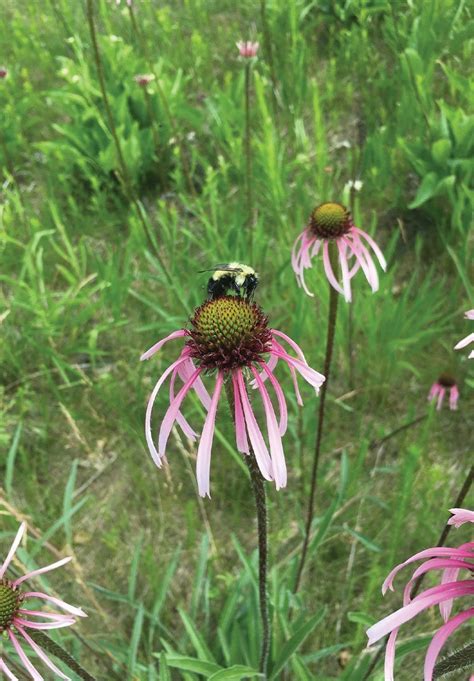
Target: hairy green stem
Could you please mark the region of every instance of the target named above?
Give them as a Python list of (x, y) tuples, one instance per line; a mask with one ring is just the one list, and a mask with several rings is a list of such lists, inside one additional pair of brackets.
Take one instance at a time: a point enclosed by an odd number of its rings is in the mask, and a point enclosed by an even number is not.
[[(257, 516), (259, 563), (259, 603), (262, 626), (262, 640), (259, 670), (267, 680), (271, 636), (270, 617), (269, 613), (267, 580), (268, 576), (268, 547), (267, 516), (266, 493), (263, 479), (258, 467), (254, 451), (250, 445), (248, 456), (244, 454), (244, 459), (249, 471), (256, 504)], [(235, 427), (235, 404), (231, 384), (226, 383), (226, 393)]]
[(455, 651), (450, 655), (442, 659), (434, 668), (433, 679), (437, 680), (456, 671), (464, 670), (468, 670), (472, 668), (474, 657), (474, 642), (473, 642)]
[[(317, 477), (319, 465), (324, 422), (326, 398), (330, 374), (334, 343), (339, 294), (329, 283), (329, 303), (326, 350), (323, 372), (326, 379), (321, 388), (319, 403), (318, 418), (318, 422), (310, 484), (310, 493), (308, 501), (304, 540), (294, 588), (294, 593), (298, 592), (307, 555), (309, 544), (312, 524), (314, 516), (315, 499), (317, 487)], [(335, 265), (336, 249), (331, 247), (335, 244), (329, 243), (329, 252), (334, 272), (336, 270)]]
[(95, 678), (79, 665), (79, 664), (65, 649), (54, 641), (46, 634), (42, 631), (38, 630), (29, 630), (29, 634), (34, 641), (43, 649), (52, 654), (63, 662), (82, 679), (86, 681), (95, 681)]
[[(471, 467), (454, 503), (454, 508), (462, 507), (462, 505), (470, 489), (474, 480), (474, 466)], [(365, 681), (368, 679), (378, 663), (385, 650), (389, 637), (387, 636), (380, 645), (379, 649), (370, 664), (362, 680)], [(453, 526), (447, 523), (446, 523), (435, 547), (443, 547)], [(420, 588), (426, 572), (418, 578), (414, 585), (411, 595), (412, 600), (416, 596)]]

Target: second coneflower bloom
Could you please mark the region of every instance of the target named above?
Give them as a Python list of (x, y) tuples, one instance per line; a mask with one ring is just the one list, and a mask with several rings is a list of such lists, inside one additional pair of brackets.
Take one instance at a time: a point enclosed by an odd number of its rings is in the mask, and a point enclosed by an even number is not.
[[(249, 455), (252, 448), (262, 476), (267, 480), (273, 480), (278, 490), (285, 486), (288, 478), (281, 439), (287, 428), (287, 407), (284, 392), (273, 372), (279, 359), (288, 366), (292, 375), (299, 405), (301, 400), (296, 381), (296, 371), (317, 391), (326, 378), (309, 367), (299, 346), (285, 334), (268, 326), (268, 319), (257, 304), (236, 296), (224, 296), (206, 302), (196, 309), (188, 328), (175, 331), (154, 345), (142, 355), (141, 360), (150, 359), (167, 341), (184, 337), (185, 344), (177, 360), (167, 368), (154, 387), (146, 409), (145, 430), (147, 443), (155, 464), (160, 468), (165, 457), (169, 435), (176, 421), (187, 438), (196, 439), (197, 435), (180, 411), (183, 400), (190, 391), (194, 391), (207, 412), (197, 452), (197, 479), (200, 496), (210, 496), (210, 464), (217, 409), (224, 383), (232, 395), (237, 447), (239, 452)], [(160, 426), (157, 445), (152, 434), (151, 420), (153, 407), (159, 391), (170, 376), (170, 403)], [(261, 397), (267, 426), (268, 446), (265, 441), (250, 401), (248, 391), (249, 380)], [(212, 373), (216, 377), (212, 397), (207, 390), (202, 379)], [(278, 419), (267, 387), (271, 388), (278, 404)], [(176, 379), (182, 381), (182, 387), (175, 393)], [(289, 345), (296, 357), (285, 349), (281, 341)]]
[[(292, 266), (299, 284), (308, 295), (312, 296), (305, 282), (304, 270), (312, 267), (312, 259), (321, 253), (326, 275), (330, 284), (350, 302), (352, 298), (351, 287), (351, 279), (361, 268), (373, 292), (377, 291), (379, 286), (378, 275), (373, 256), (374, 253), (382, 269), (386, 270), (386, 262), (381, 250), (369, 234), (355, 226), (350, 213), (343, 205), (333, 202), (328, 202), (320, 205), (313, 210), (307, 226), (294, 243), (292, 254)], [(340, 278), (334, 270), (330, 255), (331, 242), (336, 249), (340, 272)]]
[(455, 378), (448, 374), (443, 373), (433, 384), (428, 395), (428, 399), (430, 402), (437, 399), (437, 404), (436, 409), (439, 411), (442, 407), (444, 399), (447, 393), (449, 393), (449, 406), (451, 410), (456, 410), (459, 398), (459, 390), (457, 386)]
[[(22, 576), (11, 579), (6, 577), (8, 568), (20, 544), (27, 526), (22, 522), (7, 556), (0, 568), (0, 633), (10, 642), (12, 650), (16, 652), (23, 666), (34, 680), (43, 679), (23, 649), (24, 644), (29, 651), (33, 651), (54, 674), (63, 679), (68, 679), (49, 658), (41, 647), (35, 642), (30, 634), (35, 631), (51, 630), (66, 627), (75, 623), (77, 617), (87, 617), (82, 610), (44, 592), (31, 590), (25, 587), (25, 583), (35, 577), (53, 570), (69, 562), (71, 558), (65, 558), (47, 566), (32, 571)], [(17, 678), (8, 667), (6, 662), (3, 658), (0, 649), (0, 672), (4, 673), (6, 678), (13, 680)], [(55, 606), (64, 612), (60, 613), (44, 609), (39, 609), (38, 601), (43, 604)]]

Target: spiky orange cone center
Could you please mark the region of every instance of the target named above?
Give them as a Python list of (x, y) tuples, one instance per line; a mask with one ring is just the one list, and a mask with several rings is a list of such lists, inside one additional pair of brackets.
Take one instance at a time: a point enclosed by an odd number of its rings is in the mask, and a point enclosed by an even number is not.
[(309, 223), (309, 227), (313, 234), (319, 238), (326, 239), (335, 239), (349, 232), (351, 225), (351, 218), (350, 213), (343, 205), (333, 202), (328, 202), (320, 205), (314, 209), (311, 215)]
[(224, 296), (205, 303), (197, 309), (191, 321), (192, 329), (189, 333), (192, 339), (188, 342), (192, 356), (197, 358), (204, 368), (232, 369), (238, 366), (245, 366), (259, 359), (262, 353), (270, 351), (271, 335), (267, 325), (267, 318), (257, 304), (249, 302), (236, 296)]

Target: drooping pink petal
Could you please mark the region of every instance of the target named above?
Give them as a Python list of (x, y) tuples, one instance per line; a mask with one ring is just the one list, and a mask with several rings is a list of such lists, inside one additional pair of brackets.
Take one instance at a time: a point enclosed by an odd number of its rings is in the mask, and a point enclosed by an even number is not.
[(287, 342), (290, 346), (295, 352), (300, 360), (307, 364), (307, 362), (303, 352), (301, 348), (294, 340), (284, 333), (276, 329), (271, 329), (272, 336), (278, 336)]
[(223, 383), (223, 372), (219, 371), (217, 375), (216, 384), (215, 388), (200, 440), (197, 454), (196, 473), (198, 484), (199, 493), (201, 497), (210, 496), (210, 470), (211, 452), (215, 426), (215, 421), (218, 403), (220, 396)]
[(61, 608), (65, 611), (77, 617), (87, 617), (87, 614), (81, 609), (71, 605), (58, 598), (49, 595), (41, 592), (29, 591), (24, 593), (24, 598), (36, 598), (47, 601)]
[(445, 600), (474, 593), (474, 580), (467, 580), (443, 586), (427, 590), (418, 596), (409, 604), (392, 613), (369, 628), (366, 632), (369, 638), (369, 645), (370, 645), (389, 633), (395, 628), (399, 627), (430, 606), (436, 605)]
[(382, 269), (385, 271), (387, 267), (386, 261), (381, 250), (377, 244), (369, 234), (359, 228), (353, 226), (351, 231), (354, 231), (364, 238), (368, 242), (375, 254), (377, 258)]
[[(193, 385), (193, 390), (194, 390), (206, 411), (208, 411), (211, 402), (211, 398), (202, 380), (201, 376), (199, 376)], [(191, 358), (189, 358), (188, 362), (179, 367), (179, 377), (185, 382), (197, 368)]]
[(174, 400), (170, 404), (161, 424), (158, 441), (158, 450), (160, 457), (164, 456), (169, 435), (176, 419), (177, 413), (184, 398), (201, 372), (202, 372), (202, 368), (197, 368), (196, 370), (178, 392)]
[(384, 596), (388, 589), (394, 591), (393, 581), (398, 572), (408, 565), (419, 560), (430, 558), (448, 557), (454, 559), (463, 558), (474, 559), (474, 552), (464, 549), (459, 549), (447, 547), (433, 547), (422, 551), (415, 554), (405, 561), (394, 567), (384, 581), (382, 587), (382, 593)]
[(466, 509), (458, 508), (453, 508), (448, 511), (453, 514), (451, 518), (447, 521), (449, 525), (454, 525), (457, 529), (463, 524), (467, 522), (474, 523), (474, 512)]
[(0, 671), (3, 671), (6, 675), (6, 677), (12, 681), (19, 681), (17, 677), (13, 674), (1, 657), (0, 658)]
[(300, 360), (292, 357), (286, 353), (278, 351), (274, 353), (287, 362), (291, 367), (292, 365), (308, 383), (318, 391), (325, 380), (324, 376), (307, 365)]
[[(70, 615), (68, 615), (57, 613), (52, 613), (43, 611), (20, 608), (17, 612), (21, 615), (25, 615), (38, 617), (42, 617), (49, 620), (65, 621), (65, 620), (69, 621), (72, 619)], [(19, 618), (20, 625), (22, 620)]]
[[(411, 578), (407, 583), (404, 590), (403, 604), (405, 605), (411, 602), (411, 589), (416, 581), (421, 575), (433, 570), (443, 569), (447, 572), (451, 573), (452, 569), (457, 575), (458, 569), (474, 569), (474, 564), (459, 560), (454, 560), (450, 558), (434, 558), (426, 561), (415, 570)], [(455, 581), (455, 579), (447, 579), (442, 581), (444, 583)]]
[[(192, 428), (181, 412), (182, 411), (178, 411), (176, 420), (181, 429), (186, 437), (194, 441), (197, 439), (197, 434)], [(179, 367), (176, 367), (171, 376), (169, 389), (170, 403), (174, 400), (175, 396), (174, 387), (176, 378), (179, 373)]]
[(328, 250), (328, 242), (324, 240), (323, 247), (323, 262), (326, 275), (331, 285), (340, 293), (344, 296), (344, 291), (338, 282), (334, 274), (331, 263)]
[(474, 309), (472, 309), (470, 310), (465, 312), (465, 319), (472, 320), (474, 320)]
[[(461, 568), (451, 568), (453, 567), (443, 570), (441, 581), (441, 584), (444, 584), (457, 581)], [(453, 604), (453, 600), (448, 600), (441, 603), (439, 606), (441, 616), (446, 623), (450, 616), (452, 609)], [(474, 569), (474, 564), (471, 568), (471, 570)]]
[(232, 372), (232, 377), (235, 411), (235, 418), (236, 440), (237, 450), (242, 453), (249, 454), (249, 446), (246, 431), (245, 421), (240, 396), (240, 390), (235, 372)]
[(26, 523), (22, 522), (18, 530), (9, 552), (0, 569), (0, 579), (2, 579), (16, 551), (20, 543), (25, 531), (26, 527)]
[(23, 628), (17, 625), (16, 625), (19, 632), (25, 640), (30, 646), (37, 655), (55, 674), (66, 681), (71, 681), (70, 677), (65, 675), (49, 658), (43, 650), (35, 642)]
[(456, 410), (459, 397), (459, 391), (456, 385), (455, 385), (450, 388), (449, 395), (449, 406), (451, 410)]
[(296, 275), (298, 286), (302, 287), (307, 295), (314, 297), (307, 287), (304, 276), (304, 270), (312, 265), (309, 253), (310, 248), (315, 242), (315, 238), (308, 236), (307, 232), (305, 229), (295, 241), (292, 253), (292, 266)]
[(398, 634), (399, 629), (397, 628), (390, 633), (387, 643), (385, 655), (384, 667), (384, 671), (385, 677), (384, 681), (394, 681), (394, 671), (395, 655), (396, 641)]
[(12, 583), (14, 587), (19, 585), (25, 581), (33, 577), (53, 570), (66, 564), (72, 560), (72, 557), (67, 557), (44, 567), (36, 569), (36, 570), (29, 572), (13, 581)]
[(19, 656), (21, 661), (34, 680), (35, 681), (44, 681), (43, 678), (32, 664), (21, 647), (16, 637), (10, 629), (7, 629), (8, 635), (16, 651)]
[(267, 425), (267, 430), (270, 447), (273, 474), (277, 490), (286, 486), (287, 482), (287, 473), (281, 438), (274, 409), (267, 391), (264, 384), (255, 368), (252, 366), (252, 371), (257, 382), (264, 406)]
[(458, 342), (454, 347), (455, 350), (461, 349), (474, 342), (474, 333), (471, 333), (463, 339)]
[(75, 623), (75, 619), (71, 618), (68, 620), (49, 622), (37, 622), (21, 618), (20, 620), (21, 626), (26, 627), (30, 629), (43, 630), (50, 630), (62, 628), (70, 626)]
[(182, 355), (166, 369), (156, 384), (148, 401), (146, 410), (145, 421), (145, 431), (146, 441), (151, 455), (155, 464), (160, 468), (162, 464), (161, 461), (161, 455), (154, 445), (151, 427), (151, 420), (153, 408), (158, 392), (170, 373), (177, 367), (188, 361), (188, 357), (186, 353), (184, 356)]
[(241, 368), (235, 370), (239, 392), (245, 419), (246, 427), (259, 468), (264, 478), (268, 480), (273, 480), (272, 466), (269, 454), (261, 432), (250, 404)]
[(445, 388), (441, 387), (439, 391), (437, 402), (437, 406), (436, 407), (437, 411), (441, 410), (442, 405), (445, 395), (446, 391)]
[(266, 364), (262, 362), (263, 371), (271, 383), (275, 391), (279, 406), (280, 418), (279, 427), (280, 435), (282, 436), (286, 433), (288, 420), (288, 415), (286, 401), (283, 391), (280, 384)]
[(166, 337), (157, 342), (144, 353), (140, 356), (140, 361), (146, 360), (150, 358), (158, 351), (162, 348), (164, 344), (174, 339), (181, 337), (186, 336), (188, 332), (184, 329), (180, 329), (173, 332)]
[(339, 260), (341, 268), (342, 280), (344, 295), (346, 301), (350, 303), (352, 299), (351, 292), (350, 279), (347, 258), (347, 245), (339, 240), (337, 240), (337, 245), (339, 252)]
[(436, 633), (429, 645), (425, 659), (424, 670), (424, 681), (432, 681), (434, 668), (440, 651), (448, 638), (456, 629), (466, 621), (474, 616), (474, 607), (458, 614), (441, 627)]
[(441, 387), (437, 382), (432, 385), (428, 395), (428, 401), (431, 401), (436, 398), (439, 393)]
[(363, 270), (367, 280), (371, 288), (374, 293), (378, 290), (379, 282), (377, 271), (371, 256), (367, 249), (363, 244), (357, 233), (351, 233), (350, 238), (347, 238), (346, 242), (350, 247)]

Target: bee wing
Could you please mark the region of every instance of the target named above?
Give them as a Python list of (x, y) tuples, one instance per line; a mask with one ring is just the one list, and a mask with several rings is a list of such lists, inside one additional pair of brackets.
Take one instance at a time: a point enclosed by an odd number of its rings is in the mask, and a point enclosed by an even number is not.
[(227, 264), (218, 264), (213, 267), (212, 268), (200, 271), (197, 273), (214, 272), (218, 271), (235, 272), (240, 272), (244, 271), (240, 268), (232, 268)]

